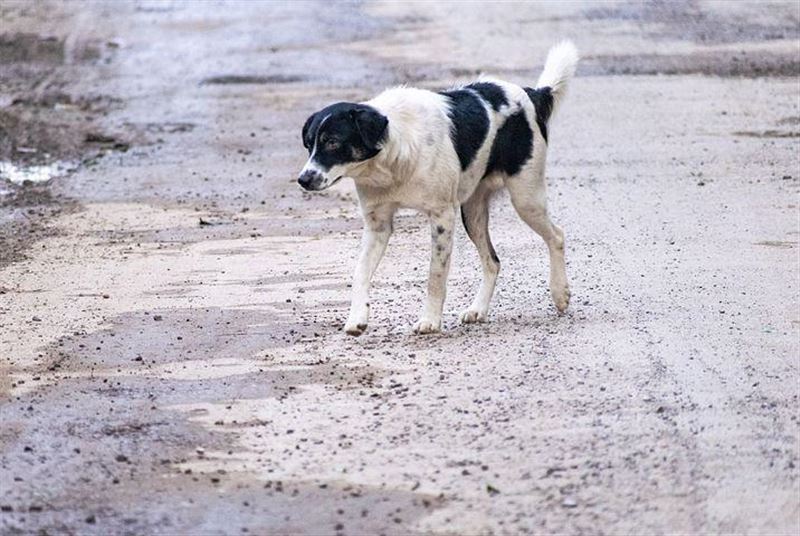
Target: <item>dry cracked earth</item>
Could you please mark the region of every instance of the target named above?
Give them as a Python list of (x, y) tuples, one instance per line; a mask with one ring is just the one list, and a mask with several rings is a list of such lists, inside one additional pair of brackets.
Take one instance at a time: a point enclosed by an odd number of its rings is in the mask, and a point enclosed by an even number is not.
[[(800, 374), (800, 8), (796, 2), (327, 3), (323, 2), (1, 2), (0, 7), (0, 534), (655, 534), (674, 533), (797, 534), (800, 529)], [(309, 113), (334, 100), (362, 100), (395, 83), (442, 89), (485, 72), (527, 85), (535, 81), (549, 46), (563, 37), (573, 38), (584, 56), (573, 86), (551, 129), (548, 174), (551, 213), (565, 232), (573, 301), (567, 315), (558, 316), (548, 297), (546, 248), (499, 195), (493, 206), (491, 228), (503, 267), (489, 323), (461, 327), (456, 316), (478, 290), (478, 255), (459, 230), (442, 335), (419, 337), (410, 332), (424, 294), (429, 249), (427, 223), (416, 213), (401, 213), (386, 257), (375, 278), (370, 329), (357, 340), (342, 333), (361, 224), (351, 183), (314, 195), (301, 192), (293, 180), (305, 159), (299, 130)]]

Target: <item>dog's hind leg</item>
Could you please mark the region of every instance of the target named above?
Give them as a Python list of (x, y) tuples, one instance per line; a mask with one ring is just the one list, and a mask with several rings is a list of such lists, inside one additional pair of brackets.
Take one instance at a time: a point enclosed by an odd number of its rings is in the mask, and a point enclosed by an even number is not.
[(456, 207), (452, 206), (430, 213), (432, 246), (427, 301), (420, 319), (414, 326), (414, 332), (421, 335), (441, 331), (442, 312), (446, 294), (446, 284), (449, 271), (453, 240), (453, 235), (456, 211)]
[(548, 215), (546, 199), (546, 190), (543, 172), (530, 166), (518, 174), (506, 179), (506, 185), (509, 191), (512, 203), (520, 217), (538, 234), (542, 237), (548, 247), (550, 260), (550, 292), (555, 305), (559, 313), (563, 313), (567, 309), (571, 295), (566, 274), (564, 251), (564, 234), (560, 228), (553, 224)]
[(349, 316), (345, 326), (346, 334), (357, 336), (362, 334), (367, 328), (369, 312), (369, 292), (370, 282), (386, 249), (393, 227), (394, 206), (380, 206), (364, 211), (364, 229), (361, 252), (355, 271), (353, 283), (353, 294)]
[(468, 323), (483, 322), (487, 320), (490, 303), (495, 287), (500, 267), (500, 263), (490, 239), (488, 224), (489, 218), (489, 200), (492, 192), (485, 178), (473, 194), (461, 207), (462, 222), (469, 237), (477, 248), (482, 265), (483, 277), (480, 289), (469, 308), (461, 313), (460, 317), (461, 323)]

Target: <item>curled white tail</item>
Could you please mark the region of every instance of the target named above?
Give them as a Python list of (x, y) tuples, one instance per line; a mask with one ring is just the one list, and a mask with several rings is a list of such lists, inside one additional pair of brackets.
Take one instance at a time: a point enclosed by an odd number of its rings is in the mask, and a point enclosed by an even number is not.
[(575, 46), (571, 41), (566, 40), (557, 44), (551, 48), (548, 54), (544, 69), (537, 82), (537, 88), (546, 87), (550, 87), (554, 102), (554, 110), (558, 107), (559, 103), (565, 95), (568, 83), (574, 74), (579, 59), (578, 52)]

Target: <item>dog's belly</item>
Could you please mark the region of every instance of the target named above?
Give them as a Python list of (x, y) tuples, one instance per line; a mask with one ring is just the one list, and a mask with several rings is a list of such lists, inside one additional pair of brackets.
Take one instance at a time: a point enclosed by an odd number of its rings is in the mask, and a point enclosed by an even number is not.
[(475, 177), (465, 173), (462, 173), (459, 179), (458, 194), (458, 198), (459, 204), (462, 204), (468, 200), (473, 194), (481, 180), (481, 177)]
[(493, 173), (487, 176), (476, 176), (466, 173), (462, 173), (460, 178), (458, 190), (458, 198), (459, 204), (463, 204), (472, 196), (479, 186), (493, 192), (503, 188), (504, 184), (502, 177), (498, 173)]

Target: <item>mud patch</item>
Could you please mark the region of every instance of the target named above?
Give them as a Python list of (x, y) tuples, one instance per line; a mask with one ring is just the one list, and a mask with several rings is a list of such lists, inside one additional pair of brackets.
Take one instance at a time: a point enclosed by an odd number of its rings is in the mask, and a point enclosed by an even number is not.
[(187, 122), (176, 122), (148, 123), (140, 124), (127, 122), (125, 124), (126, 128), (130, 128), (142, 132), (150, 134), (168, 134), (190, 132), (195, 129), (195, 124)]
[(124, 147), (118, 145), (107, 146), (109, 139), (115, 144), (120, 142), (113, 136), (100, 131), (87, 120), (87, 109), (77, 106), (73, 109), (57, 109), (36, 103), (29, 105), (16, 105), (0, 110), (0, 160), (23, 166), (35, 166), (48, 165), (58, 161), (79, 161), (94, 156), (109, 148), (118, 150)]
[[(315, 336), (313, 328), (300, 326), (290, 314), (267, 310), (207, 308), (201, 307), (145, 311), (125, 314), (109, 320), (110, 328), (84, 334), (79, 328), (71, 335), (61, 338), (48, 349), (42, 359), (42, 368), (53, 371), (84, 371), (134, 365), (146, 368), (159, 364), (237, 356), (247, 357), (258, 356), (264, 359), (267, 351), (293, 344), (301, 339)], [(96, 299), (94, 295), (78, 295), (76, 299)], [(42, 315), (43, 321), (47, 321), (47, 315)], [(109, 288), (102, 291), (113, 293)]]
[(0, 189), (5, 188), (8, 193), (4, 195), (0, 194), (0, 268), (9, 264), (26, 258), (25, 253), (31, 246), (42, 239), (56, 235), (59, 231), (47, 223), (50, 219), (79, 210), (79, 205), (72, 201), (53, 195), (45, 185), (26, 183), (19, 185), (9, 183), (7, 186), (0, 185)]
[[(4, 484), (0, 533), (160, 534), (230, 532), (233, 518), (237, 528), (256, 533), (331, 533), (345, 529), (358, 533), (410, 533), (415, 521), (443, 504), (440, 498), (410, 491), (348, 484), (347, 480), (327, 481), (260, 480), (251, 475), (228, 470), (194, 471), (183, 466), (212, 452), (234, 457), (244, 454), (235, 437), (245, 428), (266, 436), (288, 433), (267, 418), (247, 423), (225, 416), (209, 427), (192, 422), (197, 412), (180, 411), (176, 406), (203, 403), (224, 407), (233, 401), (283, 399), (312, 384), (336, 389), (373, 389), (388, 372), (321, 356), (313, 362), (282, 364), (265, 355), (265, 349), (292, 344), (294, 340), (274, 341), (282, 329), (269, 316), (252, 311), (198, 310), (185, 309), (126, 315), (112, 321), (113, 327), (86, 334), (77, 333), (56, 343), (61, 361), (50, 369), (31, 372), (23, 384), (18, 373), (2, 395), (0, 447), (0, 479)], [(183, 338), (201, 342), (193, 348), (182, 343)], [(156, 341), (143, 349), (144, 340)]]
[[(363, 225), (359, 217), (310, 217), (306, 216), (288, 217), (242, 217), (234, 213), (215, 212), (211, 215), (199, 216), (191, 221), (191, 227), (185, 226), (138, 231), (97, 231), (93, 234), (108, 244), (123, 242), (140, 244), (149, 243), (157, 244), (162, 248), (181, 248), (189, 244), (212, 240), (232, 240), (252, 238), (289, 236), (298, 237), (315, 237), (334, 234), (349, 233), (360, 231)], [(248, 247), (237, 247), (235, 251), (232, 247), (222, 252), (213, 250), (205, 253), (209, 255), (247, 254)]]
[(797, 242), (787, 241), (780, 241), (768, 240), (764, 241), (756, 242), (755, 245), (783, 249), (792, 249), (797, 246)]
[(738, 77), (751, 78), (775, 76), (792, 77), (800, 75), (800, 56), (793, 53), (775, 53), (755, 51), (716, 51), (712, 52), (697, 52), (685, 55), (667, 55), (657, 54), (588, 56), (583, 59), (583, 63), (579, 70), (580, 75), (665, 75), (696, 74), (726, 77)]
[[(49, 180), (68, 175), (84, 163), (90, 163), (110, 151), (125, 151), (129, 143), (100, 130), (97, 120), (118, 104), (119, 100), (99, 95), (75, 95), (70, 92), (70, 81), (80, 76), (80, 69), (104, 61), (110, 61), (115, 47), (109, 43), (58, 36), (16, 32), (0, 34), (0, 105), (0, 223), (0, 266), (22, 259), (25, 249), (38, 240), (50, 234), (46, 220), (64, 211), (56, 205), (64, 203), (67, 210), (76, 209), (77, 204), (46, 193)], [(12, 18), (20, 6), (12, 6), (4, 16)], [(54, 9), (50, 15), (55, 19), (58, 15)]]
[[(6, 402), (0, 409), (4, 432), (0, 461), (0, 477), (4, 483), (0, 529), (5, 533), (76, 533), (103, 534), (225, 531), (230, 528), (230, 511), (244, 528), (274, 527), (283, 531), (329, 532), (337, 522), (347, 519), (353, 528), (364, 524), (400, 527), (399, 523), (385, 519), (391, 513), (406, 523), (439, 504), (437, 499), (407, 492), (353, 487), (345, 484), (313, 482), (266, 482), (223, 471), (201, 474), (181, 469), (177, 465), (202, 457), (205, 450), (230, 451), (231, 433), (223, 424), (210, 431), (189, 421), (186, 414), (166, 408), (165, 403), (203, 399), (221, 388), (220, 396), (233, 398), (244, 396), (236, 389), (242, 385), (222, 378), (210, 382), (158, 381), (122, 377), (110, 382), (103, 378), (69, 380)], [(337, 503), (340, 507), (320, 513), (316, 505)], [(269, 385), (258, 375), (249, 381), (254, 385)], [(251, 423), (269, 433), (270, 424)], [(287, 390), (299, 388), (289, 380), (284, 384)], [(98, 419), (94, 409), (101, 407), (103, 416)]]
[(275, 75), (266, 75), (262, 76), (256, 75), (228, 75), (212, 76), (201, 81), (201, 85), (224, 85), (247, 84), (255, 84), (259, 85), (270, 84), (285, 84), (303, 82), (308, 79), (303, 76), (287, 74), (277, 74)]
[(800, 138), (800, 132), (792, 131), (791, 132), (772, 130), (766, 130), (764, 131), (739, 131), (733, 132), (733, 135), (737, 136), (761, 138)]
[[(770, 23), (765, 23), (761, 12), (764, 8), (755, 3), (748, 5), (742, 2), (734, 10), (730, 4), (725, 4), (725, 12), (714, 6), (706, 4), (702, 6), (695, 0), (658, 0), (647, 2), (632, 1), (613, 6), (604, 6), (585, 10), (585, 16), (590, 20), (620, 20), (638, 23), (645, 34), (657, 39), (691, 40), (697, 43), (708, 44), (738, 43), (746, 41), (763, 41), (800, 38), (800, 29), (796, 4), (789, 2), (769, 5), (769, 10), (774, 14), (770, 18)], [(782, 11), (783, 17), (775, 14)]]
[(800, 116), (790, 116), (781, 119), (776, 123), (779, 125), (800, 125)]

